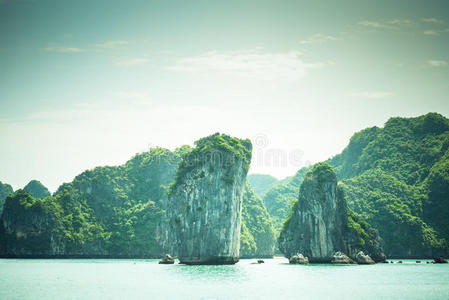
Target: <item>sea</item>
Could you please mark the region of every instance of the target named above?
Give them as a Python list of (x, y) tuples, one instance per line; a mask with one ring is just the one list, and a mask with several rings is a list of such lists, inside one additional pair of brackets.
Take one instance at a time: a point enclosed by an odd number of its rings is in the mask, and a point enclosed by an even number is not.
[(259, 299), (431, 299), (449, 299), (449, 264), (428, 264), (426, 259), (417, 264), (415, 260), (392, 261), (395, 263), (369, 265), (328, 265), (324, 264), (290, 265), (285, 258), (264, 259), (264, 263), (259, 264), (253, 259), (243, 259), (235, 265), (191, 266), (178, 264), (170, 265), (162, 265), (153, 259), (0, 259), (0, 300), (15, 299), (21, 300), (32, 299), (47, 299), (51, 300), (72, 299)]

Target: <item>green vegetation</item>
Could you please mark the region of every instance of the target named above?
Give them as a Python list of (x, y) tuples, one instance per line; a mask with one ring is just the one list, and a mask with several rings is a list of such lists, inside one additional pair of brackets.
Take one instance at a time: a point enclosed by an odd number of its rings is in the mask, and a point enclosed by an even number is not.
[[(174, 181), (170, 186), (168, 190), (169, 195), (178, 185), (182, 184), (182, 183), (187, 174), (197, 166), (207, 163), (210, 168), (227, 166), (228, 171), (227, 175), (230, 179), (233, 175), (237, 161), (242, 160), (246, 172), (248, 171), (251, 159), (251, 152), (252, 148), (250, 140), (247, 139), (243, 140), (223, 134), (216, 133), (210, 136), (202, 138), (195, 142), (195, 148), (183, 148), (182, 153), (183, 158), (179, 164)], [(198, 174), (198, 176), (202, 176), (202, 174)]]
[(279, 181), (274, 177), (270, 175), (260, 174), (249, 174), (247, 178), (252, 187), (254, 191), (259, 197), (263, 198), (263, 197), (268, 190), (270, 188)]
[(248, 182), (247, 183), (243, 193), (242, 218), (240, 257), (270, 257), (274, 254), (274, 250), (276, 238), (275, 230), (274, 230), (271, 219), (261, 198), (257, 196)]
[(39, 181), (35, 180), (31, 180), (23, 189), (32, 195), (33, 197), (38, 198), (43, 198), (47, 197), (51, 195), (48, 189)]

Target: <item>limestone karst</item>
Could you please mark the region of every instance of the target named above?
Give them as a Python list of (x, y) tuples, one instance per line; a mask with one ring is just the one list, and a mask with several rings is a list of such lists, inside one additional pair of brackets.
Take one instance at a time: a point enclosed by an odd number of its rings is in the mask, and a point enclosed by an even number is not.
[(178, 168), (174, 181), (169, 190), (169, 194), (167, 214), (169, 222), (169, 242), (172, 252), (176, 253), (181, 263), (190, 264), (235, 264), (239, 259), (240, 237), (242, 205), (242, 196), (251, 157), (251, 144), (249, 140), (241, 140), (225, 135), (217, 134), (198, 140), (194, 149), (183, 156)]
[(309, 262), (332, 262), (335, 252), (340, 251), (351, 257), (355, 256), (359, 251), (363, 251), (375, 260), (380, 261), (385, 259), (377, 232), (348, 208), (342, 189), (337, 184), (337, 178), (331, 167), (326, 163), (318, 163), (305, 176), (300, 188), (299, 199), (294, 205), (290, 216), (285, 222), (279, 238), (279, 246), (281, 251), (287, 257), (300, 253), (309, 258)]

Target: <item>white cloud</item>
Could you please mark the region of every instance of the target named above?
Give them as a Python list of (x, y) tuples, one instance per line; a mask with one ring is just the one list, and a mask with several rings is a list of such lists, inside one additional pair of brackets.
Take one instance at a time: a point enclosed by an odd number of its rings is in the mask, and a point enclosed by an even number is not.
[(410, 26), (415, 25), (415, 22), (411, 20), (407, 19), (394, 19), (392, 20), (386, 23), (388, 23), (393, 25), (402, 26)]
[(93, 44), (92, 46), (100, 48), (107, 48), (109, 49), (116, 48), (116, 47), (128, 44), (128, 42), (127, 41), (119, 40), (114, 40), (110, 41), (106, 41), (102, 43)]
[(440, 35), (438, 31), (432, 30), (427, 30), (422, 33), (425, 35), (436, 36)]
[(373, 21), (360, 21), (362, 22), (358, 22), (358, 24), (366, 27), (379, 28), (393, 28), (392, 26), (386, 25), (379, 22)]
[(421, 20), (427, 23), (430, 23), (438, 25), (444, 24), (444, 21), (440, 19), (434, 18), (425, 18)]
[(321, 68), (333, 64), (320, 62), (312, 63), (306, 63), (301, 59), (302, 53), (298, 51), (293, 51), (277, 53), (265, 53), (258, 49), (253, 50), (229, 51), (214, 51), (191, 57), (178, 59), (174, 65), (168, 67), (169, 70), (181, 72), (204, 73), (223, 73), (243, 77), (264, 80), (281, 79), (293, 81), (303, 78), (308, 69)]
[(50, 52), (68, 53), (75, 53), (86, 52), (86, 50), (74, 47), (48, 47), (43, 50)]
[(134, 58), (132, 59), (124, 60), (116, 62), (116, 66), (127, 67), (141, 65), (146, 63), (149, 62), (149, 59), (143, 58)]
[(448, 62), (447, 62), (443, 60), (428, 60), (428, 66), (433, 67), (446, 67), (448, 66)]
[(316, 34), (304, 40), (300, 41), (301, 44), (309, 44), (318, 43), (322, 43), (330, 41), (335, 41), (339, 39), (333, 36), (320, 34)]
[(385, 98), (389, 97), (393, 95), (393, 93), (384, 91), (364, 91), (360, 92), (355, 92), (351, 94), (351, 96), (360, 98), (373, 99), (378, 99)]

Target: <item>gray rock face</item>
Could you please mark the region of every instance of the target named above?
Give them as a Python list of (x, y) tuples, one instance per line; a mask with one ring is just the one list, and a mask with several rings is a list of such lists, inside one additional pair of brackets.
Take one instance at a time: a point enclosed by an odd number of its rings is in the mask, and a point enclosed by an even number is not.
[(290, 256), (289, 263), (292, 264), (308, 264), (309, 262), (309, 261), (308, 257), (304, 257), (303, 254), (299, 253), (297, 254), (296, 254), (291, 257)]
[(174, 258), (169, 254), (165, 254), (165, 255), (159, 262), (159, 264), (174, 264)]
[[(334, 260), (334, 253), (341, 250), (351, 256), (358, 251), (363, 250), (371, 254), (371, 252), (382, 259), (384, 258), (381, 246), (378, 242), (379, 238), (376, 232), (366, 223), (357, 223), (353, 219), (353, 214), (348, 208), (343, 192), (337, 185), (337, 178), (331, 167), (325, 163), (316, 164), (313, 169), (306, 174), (303, 182), (300, 187), (300, 193), (298, 201), (294, 206), (290, 216), (285, 222), (279, 238), (279, 248), (288, 258), (297, 253), (302, 253), (309, 258), (310, 262), (328, 263)], [(365, 229), (370, 233), (360, 232)]]
[(180, 263), (191, 264), (234, 264), (239, 260), (242, 196), (251, 155), (251, 145), (249, 140), (240, 140), (224, 135), (217, 134), (197, 141), (197, 147), (183, 157), (178, 169), (174, 184), (170, 187), (167, 214), (169, 222), (169, 239), (168, 243), (171, 247), (171, 253), (177, 253)]
[(333, 256), (333, 258), (331, 262), (333, 264), (355, 264), (355, 262), (353, 260), (343, 253), (339, 251), (337, 251)]
[(355, 258), (357, 263), (360, 264), (375, 264), (374, 260), (368, 255), (366, 255), (362, 252), (364, 251), (360, 251), (356, 254)]

